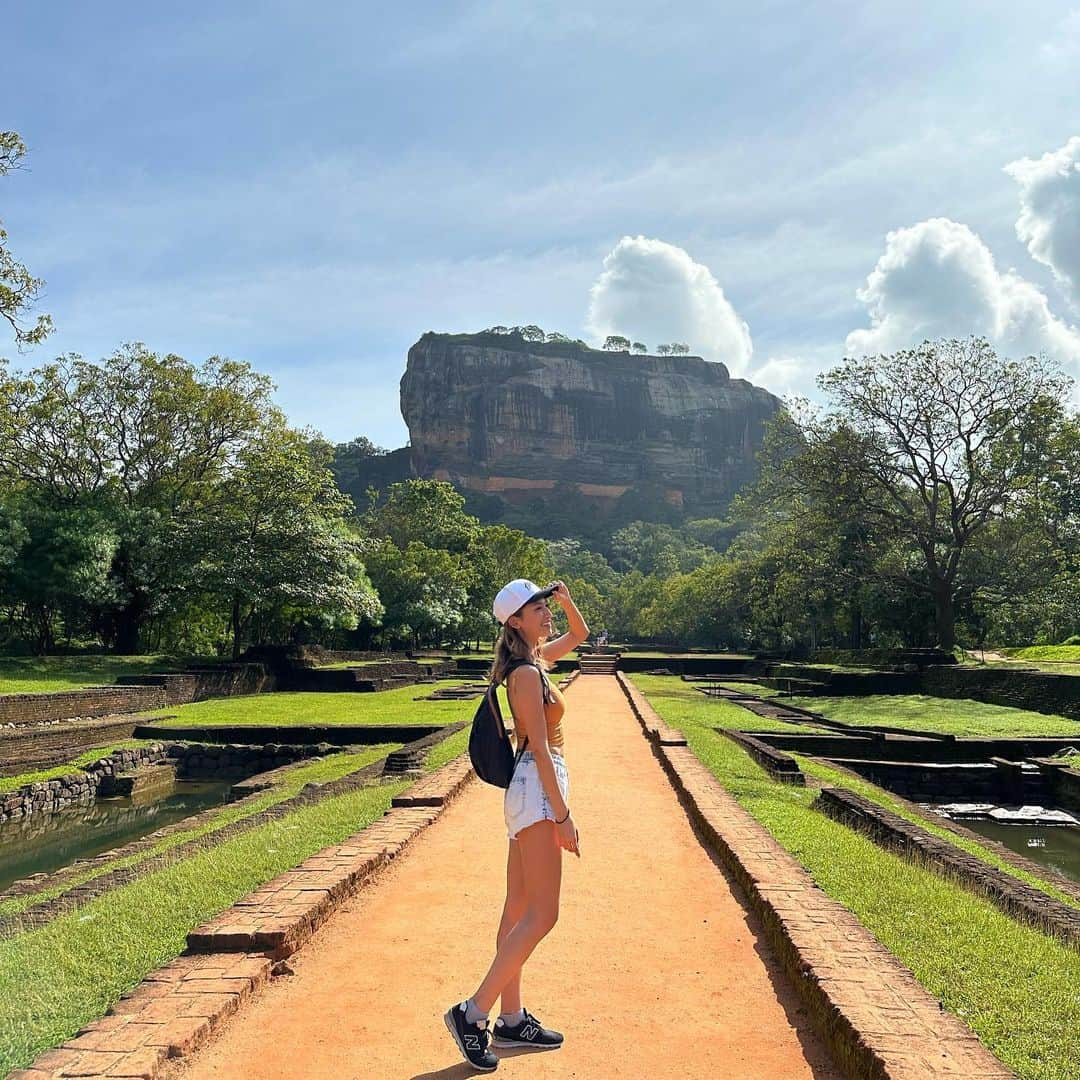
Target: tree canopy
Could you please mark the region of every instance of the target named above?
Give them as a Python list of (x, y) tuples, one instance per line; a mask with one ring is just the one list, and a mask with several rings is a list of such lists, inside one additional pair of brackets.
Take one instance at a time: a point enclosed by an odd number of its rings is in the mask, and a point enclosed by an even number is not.
[[(8, 235), (0, 221), (0, 315), (11, 327), (18, 347), (40, 344), (52, 330), (52, 319), (47, 315), (39, 314), (31, 326), (25, 325), (25, 318), (36, 303), (44, 284), (42, 280), (33, 276), (27, 268), (17, 260), (8, 247)], [(14, 131), (0, 131), (0, 178), (18, 168), (26, 152), (25, 142)]]

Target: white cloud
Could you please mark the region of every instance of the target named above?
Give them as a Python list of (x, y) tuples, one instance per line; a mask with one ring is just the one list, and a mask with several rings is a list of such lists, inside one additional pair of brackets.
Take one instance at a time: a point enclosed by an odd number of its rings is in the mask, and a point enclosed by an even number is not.
[(787, 355), (776, 355), (770, 357), (764, 362), (746, 373), (745, 378), (755, 385), (766, 389), (778, 397), (785, 398), (808, 396), (814, 391), (814, 376), (819, 367), (803, 357)]
[(1011, 270), (1000, 274), (988, 247), (969, 227), (946, 218), (933, 218), (887, 234), (886, 248), (857, 297), (868, 309), (872, 326), (849, 333), (845, 342), (849, 354), (889, 352), (932, 338), (983, 335), (1001, 351), (1013, 357), (1041, 353), (1065, 365), (1080, 362), (1080, 331), (1052, 315), (1044, 292)]
[(1026, 245), (1033, 258), (1051, 268), (1060, 281), (1072, 288), (1074, 297), (1080, 300), (1080, 136), (1073, 136), (1061, 148), (1044, 154), (1038, 159), (1024, 158), (1005, 165), (1005, 171), (1018, 183), (1020, 190), (1021, 213), (1016, 225), (1017, 236)]
[(750, 360), (753, 348), (747, 323), (739, 317), (707, 266), (695, 262), (686, 251), (670, 243), (641, 236), (624, 236), (604, 259), (602, 272), (591, 289), (587, 328), (597, 341), (609, 334), (620, 334), (646, 343), (652, 349), (660, 342), (682, 341), (689, 345), (692, 352), (714, 361), (723, 361), (733, 375), (742, 375)]
[(1080, 9), (1072, 9), (1056, 27), (1053, 38), (1043, 43), (1040, 48), (1040, 53), (1043, 59), (1051, 62), (1066, 63), (1074, 60), (1080, 52)]

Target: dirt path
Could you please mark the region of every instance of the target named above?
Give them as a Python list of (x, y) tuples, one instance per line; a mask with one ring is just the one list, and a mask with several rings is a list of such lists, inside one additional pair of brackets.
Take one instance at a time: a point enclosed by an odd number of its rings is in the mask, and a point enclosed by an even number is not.
[[(525, 1077), (758, 1078), (839, 1078), (750, 915), (734, 897), (724, 874), (701, 847), (612, 676), (582, 676), (568, 689), (567, 744), (572, 806), (581, 831), (582, 859), (566, 855), (560, 923), (535, 952), (525, 970), (522, 993), (526, 1007), (567, 1036), (558, 1052), (501, 1051), (500, 1075)], [(490, 961), (503, 900), (506, 842), (499, 791), (476, 781), (380, 880), (345, 905), (290, 962), (296, 975), (275, 980), (177, 1073), (183, 1080), (288, 1078), (449, 1080), (471, 1075), (441, 1021), (446, 1007), (473, 992)]]

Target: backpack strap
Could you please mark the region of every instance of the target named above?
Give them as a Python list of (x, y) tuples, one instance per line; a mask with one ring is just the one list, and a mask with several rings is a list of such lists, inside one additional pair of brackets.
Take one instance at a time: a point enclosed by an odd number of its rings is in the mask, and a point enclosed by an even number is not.
[[(550, 698), (550, 686), (545, 672), (539, 666), (530, 660), (519, 659), (514, 661), (508, 666), (503, 679), (503, 684), (508, 686), (509, 675), (522, 666), (535, 666), (540, 673), (543, 687), (543, 698), (546, 703)], [(528, 744), (528, 736), (526, 735), (518, 750), (514, 763), (514, 769)], [(496, 689), (496, 684), (493, 682), (489, 691), (493, 693)], [(515, 719), (515, 732), (516, 730), (516, 717)]]
[(549, 703), (553, 700), (551, 692), (550, 680), (541, 666), (530, 660), (518, 659), (511, 662), (506, 671), (503, 680), (503, 685), (508, 685), (508, 680), (511, 673), (519, 668), (523, 666), (534, 666), (540, 674), (542, 683), (542, 695), (545, 702)]

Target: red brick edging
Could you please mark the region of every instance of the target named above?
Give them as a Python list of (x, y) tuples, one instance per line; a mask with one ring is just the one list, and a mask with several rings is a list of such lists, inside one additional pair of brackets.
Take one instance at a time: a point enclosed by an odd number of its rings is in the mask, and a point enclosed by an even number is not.
[(617, 679), (687, 811), (705, 842), (733, 873), (764, 926), (768, 938), (827, 1041), (839, 1065), (851, 1076), (873, 1080), (920, 1080), (938, 1076), (976, 1080), (1005, 1080), (1015, 1075), (985, 1048), (967, 1025), (943, 1009), (916, 979), (845, 907), (826, 895), (803, 868), (720, 784), (686, 745), (665, 745), (654, 734), (662, 723), (637, 689), (618, 672)]
[(62, 1046), (39, 1055), (29, 1068), (10, 1073), (7, 1080), (54, 1080), (61, 1077), (160, 1078), (166, 1074), (169, 1060), (190, 1055), (269, 978), (274, 962), (299, 949), (340, 904), (368, 882), (434, 820), (475, 776), (466, 753), (424, 777), (395, 800), (384, 817), (340, 844), (326, 848), (251, 893), (188, 935), (188, 952), (156, 970), (114, 1004), (106, 1016), (85, 1026)]

